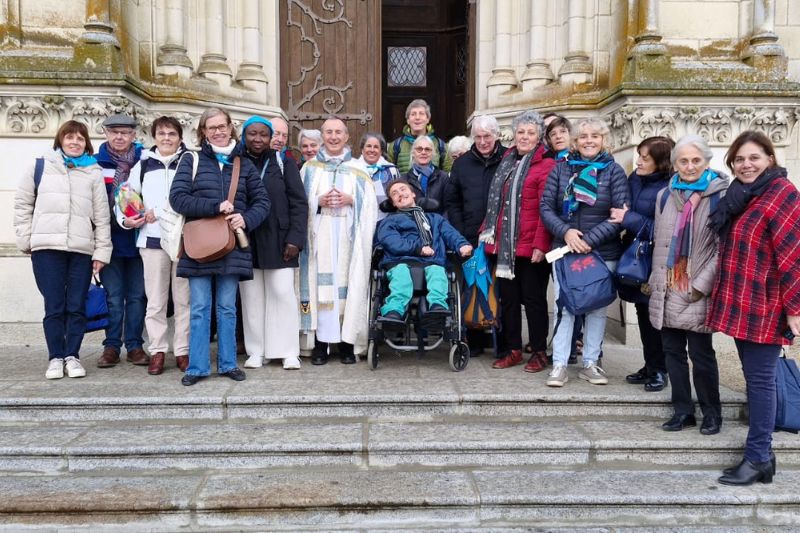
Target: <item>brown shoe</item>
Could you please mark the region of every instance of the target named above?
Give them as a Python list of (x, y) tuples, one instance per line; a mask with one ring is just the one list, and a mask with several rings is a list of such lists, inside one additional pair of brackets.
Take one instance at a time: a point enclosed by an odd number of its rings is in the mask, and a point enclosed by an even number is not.
[(120, 362), (119, 353), (115, 348), (110, 346), (106, 346), (102, 354), (97, 362), (97, 368), (107, 368), (112, 367), (116, 365)]
[(150, 362), (148, 368), (148, 373), (151, 375), (158, 375), (162, 373), (164, 368), (164, 364), (165, 356), (164, 352), (158, 352), (150, 358)]
[(138, 349), (129, 350), (127, 353), (127, 361), (135, 365), (140, 366), (147, 366), (150, 362), (149, 358), (143, 349), (137, 348)]
[(510, 354), (496, 361), (492, 366), (493, 368), (498, 369), (503, 369), (512, 367), (521, 364), (523, 361), (522, 350), (512, 350)]
[(524, 368), (524, 372), (535, 373), (540, 372), (546, 369), (547, 363), (547, 357), (546, 352), (542, 351), (538, 351), (533, 353), (528, 362)]
[(181, 356), (177, 356), (175, 357), (177, 366), (178, 368), (181, 372), (185, 372), (188, 367), (189, 363), (189, 359), (188, 355), (183, 355)]

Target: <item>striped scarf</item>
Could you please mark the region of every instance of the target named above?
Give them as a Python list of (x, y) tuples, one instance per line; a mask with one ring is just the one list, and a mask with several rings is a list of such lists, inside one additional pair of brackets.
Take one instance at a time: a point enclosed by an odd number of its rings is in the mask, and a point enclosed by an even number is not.
[(693, 213), (701, 199), (700, 192), (685, 190), (677, 192), (685, 201), (677, 219), (671, 239), (666, 263), (667, 269), (667, 285), (683, 292), (689, 292), (689, 279), (691, 275), (689, 261), (692, 250), (692, 237)]
[(574, 172), (565, 190), (562, 209), (563, 215), (570, 218), (578, 209), (580, 203), (592, 206), (596, 203), (598, 187), (597, 178), (598, 172), (606, 168), (612, 161), (604, 151), (590, 161), (586, 161), (579, 154), (574, 158), (568, 159), (567, 163), (572, 167)]
[(418, 229), (423, 242), (423, 246), (432, 246), (433, 240), (432, 232), (430, 223), (422, 208), (417, 206), (406, 208), (400, 208), (399, 211), (406, 213), (413, 217)]

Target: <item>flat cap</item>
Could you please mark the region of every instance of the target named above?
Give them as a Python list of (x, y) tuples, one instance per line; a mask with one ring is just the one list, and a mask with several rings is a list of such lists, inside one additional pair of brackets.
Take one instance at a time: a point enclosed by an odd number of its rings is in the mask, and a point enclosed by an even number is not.
[(137, 124), (134, 118), (128, 115), (124, 114), (115, 114), (106, 118), (102, 123), (103, 127), (123, 127), (136, 128)]

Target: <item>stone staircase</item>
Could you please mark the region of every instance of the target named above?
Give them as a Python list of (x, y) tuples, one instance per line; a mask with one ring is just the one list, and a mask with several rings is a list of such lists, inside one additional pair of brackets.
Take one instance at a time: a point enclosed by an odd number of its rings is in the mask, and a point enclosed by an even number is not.
[(127, 365), (101, 371), (92, 365), (99, 352), (83, 356), (89, 373), (85, 379), (48, 382), (43, 379), (45, 357), (43, 348), (3, 346), (0, 357), (8, 370), (0, 379), (0, 530), (107, 531), (530, 531), (540, 528), (544, 531), (796, 531), (800, 526), (800, 439), (790, 434), (775, 434), (778, 474), (772, 484), (733, 489), (715, 483), (721, 468), (739, 460), (745, 435), (743, 395), (723, 389), (723, 433), (707, 438), (694, 429), (665, 434), (658, 425), (671, 414), (668, 391), (653, 394), (623, 383), (621, 376), (639, 367), (639, 351), (607, 344), (605, 362), (612, 383), (600, 388), (574, 378), (561, 391), (546, 388), (543, 375), (526, 375), (520, 367), (503, 371), (490, 369), (491, 357), (474, 358), (463, 373), (450, 372), (445, 353), (384, 357), (378, 370), (332, 363), (287, 373), (277, 365), (250, 371), (244, 383), (213, 377), (187, 389), (179, 384), (180, 373), (172, 367), (161, 377), (147, 376), (144, 368)]

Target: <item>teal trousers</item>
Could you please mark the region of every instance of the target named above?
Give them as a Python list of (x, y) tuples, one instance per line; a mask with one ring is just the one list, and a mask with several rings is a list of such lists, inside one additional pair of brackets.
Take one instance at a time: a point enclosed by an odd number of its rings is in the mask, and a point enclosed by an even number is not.
[[(409, 266), (404, 263), (400, 263), (388, 270), (387, 275), (390, 293), (385, 299), (384, 304), (381, 308), (381, 316), (393, 311), (404, 315), (413, 294), (413, 283)], [(428, 293), (426, 298), (429, 307), (436, 304), (448, 309), (447, 299), (448, 283), (445, 267), (437, 265), (428, 265), (424, 270)]]

